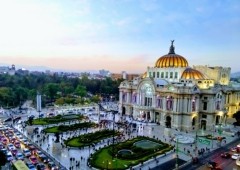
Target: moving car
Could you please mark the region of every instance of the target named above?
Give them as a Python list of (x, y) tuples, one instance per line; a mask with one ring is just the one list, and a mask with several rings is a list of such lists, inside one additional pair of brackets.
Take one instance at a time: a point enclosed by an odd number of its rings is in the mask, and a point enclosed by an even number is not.
[(217, 163), (213, 161), (209, 161), (207, 164), (208, 167), (211, 168), (216, 168), (217, 164)]
[(239, 156), (236, 160), (236, 165), (239, 166), (240, 166), (240, 158)]
[(14, 145), (11, 143), (7, 145), (7, 147), (10, 151), (14, 149), (16, 149)]
[(234, 154), (230, 157), (235, 160), (240, 156), (239, 154)]
[(221, 154), (221, 157), (224, 158), (230, 158), (231, 156), (231, 154), (227, 152), (225, 152)]
[(48, 168), (51, 170), (58, 170), (59, 169), (58, 166), (56, 166), (54, 162), (49, 162), (48, 164)]
[(31, 153), (29, 149), (25, 148), (23, 150), (23, 155), (24, 153), (25, 157), (27, 157), (31, 156)]
[(29, 158), (30, 162), (34, 165), (36, 165), (38, 162), (37, 158), (34, 156), (30, 156)]
[(46, 170), (47, 169), (45, 165), (41, 163), (40, 163), (36, 165), (37, 170)]
[(16, 155), (16, 159), (19, 160), (24, 160), (24, 157), (22, 153), (20, 152), (19, 151)]
[(17, 148), (21, 148), (21, 145), (19, 141), (15, 141), (14, 146)]
[(30, 162), (26, 162), (27, 167), (28, 165), (29, 170), (36, 170), (35, 166), (31, 163)]
[(18, 150), (16, 149), (12, 149), (14, 150), (11, 150), (12, 155), (15, 156), (17, 154)]
[(12, 152), (7, 152), (6, 156), (8, 161), (12, 161), (14, 159), (11, 153)]

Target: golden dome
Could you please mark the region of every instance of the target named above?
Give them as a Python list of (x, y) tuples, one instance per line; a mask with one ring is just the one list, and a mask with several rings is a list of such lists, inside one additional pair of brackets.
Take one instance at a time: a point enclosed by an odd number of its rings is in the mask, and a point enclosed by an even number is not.
[(175, 47), (173, 45), (174, 40), (172, 40), (172, 45), (171, 43), (170, 49), (168, 54), (161, 57), (156, 61), (155, 66), (155, 67), (159, 68), (172, 67), (188, 67), (188, 63), (186, 59), (182, 56), (177, 54), (175, 54)]
[(141, 78), (143, 78), (143, 79), (147, 77), (147, 72), (143, 73), (145, 74), (142, 74)]
[(186, 68), (182, 74), (181, 79), (205, 79), (204, 75), (200, 72), (197, 70), (190, 68)]

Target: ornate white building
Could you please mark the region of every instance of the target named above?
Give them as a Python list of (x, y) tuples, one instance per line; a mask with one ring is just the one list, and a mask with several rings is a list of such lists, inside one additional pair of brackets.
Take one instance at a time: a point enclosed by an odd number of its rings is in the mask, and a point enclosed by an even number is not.
[(227, 118), (240, 109), (240, 90), (239, 86), (234, 86), (230, 84), (230, 74), (231, 68), (198, 66), (189, 67), (188, 61), (182, 56), (175, 53), (175, 48), (172, 41), (170, 48), (169, 53), (159, 58), (156, 62), (154, 67), (148, 67), (146, 73), (141, 77), (136, 78), (131, 81), (123, 81), (119, 87), (119, 112), (125, 115), (130, 115), (139, 120), (158, 123), (164, 126), (182, 130), (190, 130), (202, 128), (205, 129), (211, 129), (215, 125), (226, 122)]

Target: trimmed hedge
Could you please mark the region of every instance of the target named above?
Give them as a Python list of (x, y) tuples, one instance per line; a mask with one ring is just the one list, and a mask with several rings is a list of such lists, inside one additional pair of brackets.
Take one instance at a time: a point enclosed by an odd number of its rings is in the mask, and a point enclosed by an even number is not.
[(78, 129), (82, 129), (87, 128), (94, 127), (98, 126), (94, 123), (92, 122), (84, 122), (82, 123), (75, 124), (69, 125), (64, 125), (56, 126), (47, 128), (46, 127), (43, 131), (47, 133), (55, 133), (59, 132), (60, 133), (68, 131), (73, 131)]

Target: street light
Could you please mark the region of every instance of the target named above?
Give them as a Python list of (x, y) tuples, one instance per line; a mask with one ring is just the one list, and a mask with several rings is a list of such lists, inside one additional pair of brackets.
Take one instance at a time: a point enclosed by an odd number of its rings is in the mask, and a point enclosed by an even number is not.
[(177, 137), (176, 144), (176, 161), (175, 168), (178, 169), (178, 139)]

